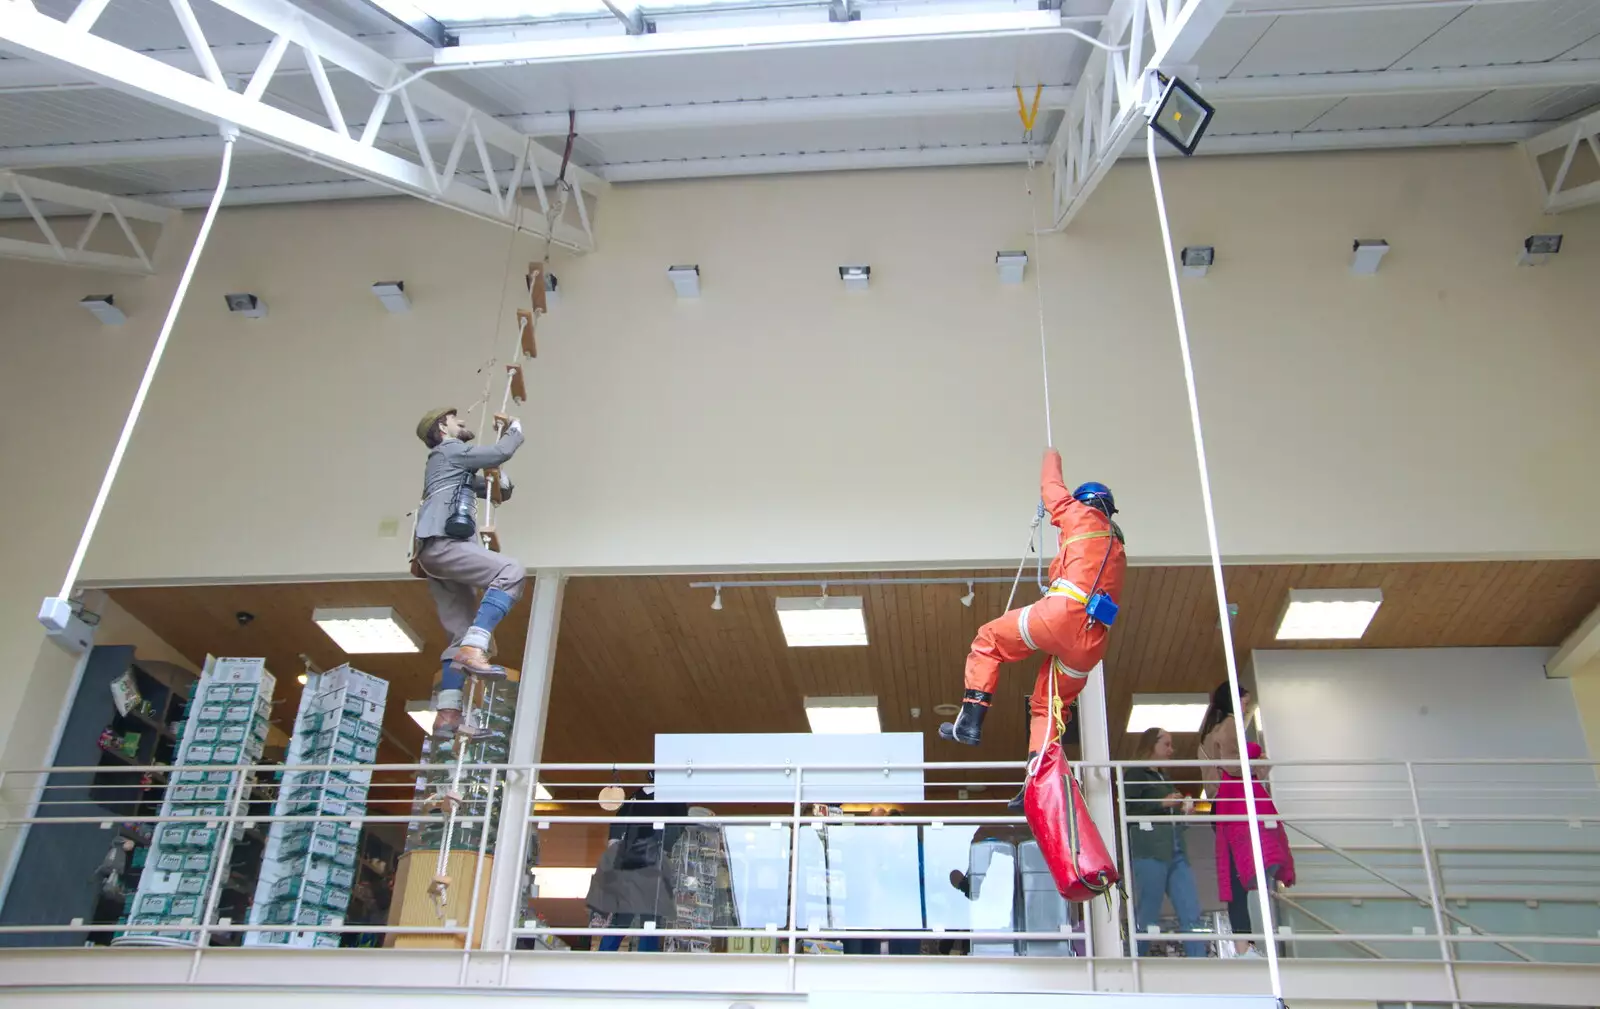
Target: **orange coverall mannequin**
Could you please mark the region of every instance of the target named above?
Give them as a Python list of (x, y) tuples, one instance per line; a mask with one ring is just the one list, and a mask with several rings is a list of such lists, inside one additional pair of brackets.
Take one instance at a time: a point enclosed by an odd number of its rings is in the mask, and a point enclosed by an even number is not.
[(941, 737), (974, 746), (981, 741), (981, 725), (999, 681), (1001, 663), (1024, 660), (1035, 652), (1046, 652), (1030, 701), (1029, 753), (1037, 753), (1047, 740), (1051, 723), (1050, 701), (1051, 675), (1056, 675), (1056, 694), (1067, 705), (1084, 689), (1088, 675), (1105, 654), (1110, 628), (1103, 623), (1089, 621), (1085, 609), (1088, 593), (1103, 592), (1119, 603), (1127, 560), (1120, 530), (1107, 514), (1075, 499), (1063, 483), (1060, 454), (1051, 448), (1045, 452), (1041, 476), (1041, 499), (1052, 524), (1061, 531), (1059, 552), (1050, 565), (1050, 591), (1038, 602), (1006, 613), (980, 628), (966, 662), (963, 707), (956, 723), (946, 723), (940, 727)]

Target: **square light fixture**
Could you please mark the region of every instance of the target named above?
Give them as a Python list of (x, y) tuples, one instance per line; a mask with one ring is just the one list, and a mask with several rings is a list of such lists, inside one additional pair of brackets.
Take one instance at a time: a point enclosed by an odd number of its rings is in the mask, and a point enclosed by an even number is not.
[(780, 597), (775, 600), (775, 609), (787, 643), (791, 647), (850, 646), (864, 646), (868, 644), (862, 597), (823, 597)]
[(876, 696), (855, 696), (851, 697), (807, 697), (804, 701), (806, 713), (812, 732), (816, 734), (876, 734), (882, 732)]
[(313, 621), (348, 654), (374, 654), (415, 653), (420, 651), (422, 641), (401, 619), (392, 607), (316, 608), (313, 614)]
[(1214, 263), (1215, 255), (1214, 246), (1189, 246), (1182, 249), (1180, 255), (1181, 275), (1187, 277), (1204, 277)]
[(1276, 633), (1276, 640), (1356, 640), (1362, 637), (1383, 599), (1381, 589), (1290, 589), (1286, 608)]
[(123, 311), (114, 305), (114, 295), (108, 294), (84, 297), (79, 303), (90, 312), (102, 323), (108, 325), (121, 325), (127, 320)]
[(1197, 733), (1209, 703), (1209, 696), (1203, 693), (1147, 694), (1135, 693), (1126, 728), (1128, 733), (1141, 733), (1150, 728), (1161, 728), (1170, 733)]
[(1350, 269), (1353, 275), (1372, 275), (1377, 272), (1382, 259), (1390, 249), (1389, 243), (1382, 239), (1355, 239), (1352, 245), (1353, 252)]
[(1558, 254), (1561, 250), (1563, 235), (1559, 234), (1530, 235), (1525, 241), (1523, 249), (1518, 258), (1518, 265), (1534, 266), (1544, 264), (1550, 255)]
[(844, 284), (847, 291), (866, 291), (870, 283), (871, 266), (867, 265), (848, 265), (838, 267), (839, 275)]
[(404, 281), (394, 281), (392, 282), (379, 282), (372, 285), (373, 292), (385, 309), (392, 314), (403, 314), (409, 312), (411, 308), (411, 303), (409, 297), (405, 292)]
[(700, 294), (700, 273), (698, 265), (674, 265), (669, 267), (667, 275), (680, 299), (697, 298)]
[(1010, 285), (1023, 283), (1028, 257), (1026, 251), (1015, 250), (997, 252), (995, 261), (1001, 282)]
[(408, 700), (405, 705), (405, 712), (423, 729), (424, 735), (432, 735), (436, 712), (430, 699)]
[(1215, 108), (1208, 103), (1187, 83), (1176, 77), (1168, 77), (1156, 70), (1155, 83), (1161, 90), (1148, 119), (1149, 127), (1178, 149), (1185, 156), (1192, 156), (1204, 133), (1215, 114)]

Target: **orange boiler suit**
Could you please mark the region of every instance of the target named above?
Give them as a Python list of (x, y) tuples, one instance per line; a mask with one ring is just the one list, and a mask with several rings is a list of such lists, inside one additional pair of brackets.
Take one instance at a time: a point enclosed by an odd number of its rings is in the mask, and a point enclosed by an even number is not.
[(976, 691), (989, 697), (998, 687), (1001, 663), (1020, 661), (1037, 652), (1046, 652), (1029, 701), (1030, 721), (1029, 752), (1040, 752), (1051, 732), (1050, 676), (1056, 675), (1056, 692), (1065, 706), (1082, 691), (1090, 673), (1106, 652), (1110, 627), (1088, 620), (1085, 609), (1089, 593), (1106, 592), (1119, 606), (1126, 565), (1125, 549), (1109, 516), (1074, 499), (1063, 481), (1060, 454), (1051, 449), (1044, 458), (1041, 477), (1041, 497), (1051, 522), (1060, 532), (1060, 547), (1050, 566), (1050, 589), (1040, 601), (1004, 614), (979, 628), (965, 667), (964, 684), (970, 699)]

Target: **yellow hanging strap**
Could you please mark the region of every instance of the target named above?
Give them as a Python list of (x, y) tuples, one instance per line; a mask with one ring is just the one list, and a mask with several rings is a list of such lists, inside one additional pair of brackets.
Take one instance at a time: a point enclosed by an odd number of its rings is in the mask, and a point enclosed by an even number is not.
[(1022, 86), (1015, 86), (1018, 107), (1018, 111), (1025, 133), (1031, 135), (1037, 118), (1042, 92), (1042, 83), (1036, 86), (1030, 107), (1025, 100)]

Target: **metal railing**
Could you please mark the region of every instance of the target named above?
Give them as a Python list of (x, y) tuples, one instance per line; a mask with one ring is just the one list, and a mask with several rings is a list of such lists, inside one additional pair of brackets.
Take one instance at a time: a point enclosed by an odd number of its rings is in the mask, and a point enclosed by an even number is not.
[[(1121, 852), (1123, 894), (1096, 907), (1066, 904), (1040, 874), (1023, 818), (1005, 810), (1024, 773), (1016, 762), (907, 764), (858, 768), (857, 802), (839, 803), (838, 767), (592, 764), (463, 765), (468, 788), (454, 810), (429, 806), (452, 769), (438, 764), (208, 766), (222, 803), (199, 816), (159, 815), (161, 797), (178, 785), (171, 767), (102, 766), (0, 771), (0, 839), (13, 838), (15, 866), (0, 913), (0, 947), (156, 943), (194, 950), (190, 979), (225, 946), (426, 946), (460, 950), (463, 983), (473, 956), (498, 955), (501, 985), (520, 956), (585, 955), (580, 947), (746, 952), (785, 959), (792, 979), (806, 958), (838, 952), (953, 953), (988, 959), (1047, 956), (1134, 963), (1163, 948), (1202, 943), (1208, 960), (1233, 960), (1237, 943), (1274, 941), (1286, 961), (1344, 958), (1432, 962), (1450, 977), (1462, 962), (1600, 964), (1600, 792), (1593, 763), (1578, 761), (1381, 761), (1258, 762), (1269, 773), (1277, 811), (1263, 826), (1285, 831), (1297, 865), (1296, 887), (1277, 891), (1277, 934), (1232, 930), (1205, 878), (1216, 876), (1208, 845), (1214, 826), (1248, 818), (1128, 801), (1130, 761), (1077, 765), (1087, 794), (1117, 812), (1098, 829)], [(1128, 852), (1138, 831), (1176, 827), (1205, 911), (1199, 924), (1137, 911), (1139, 881)], [(135, 885), (119, 909), (101, 876), (65, 876), (83, 853), (119, 840), (164, 860), (142, 873), (205, 878), (197, 894)], [(314, 860), (305, 864), (318, 896), (308, 898), (304, 879), (276, 886), (294, 894), (295, 918), (285, 921), (262, 870), (272, 855), (320, 844), (329, 865), (353, 870), (330, 883)], [(361, 809), (307, 798), (308, 812), (284, 812), (285, 783), (313, 770), (371, 777)], [(640, 782), (653, 770), (660, 794), (638, 815), (601, 805), (600, 791), (620, 781)], [(1175, 790), (1193, 792), (1195, 761), (1162, 761)], [(922, 776), (909, 792), (900, 778), (874, 803), (872, 781), (902, 771)], [(508, 782), (538, 798), (517, 814), (502, 808)], [(446, 892), (428, 895), (436, 863), (449, 865)], [(373, 840), (385, 838), (394, 855), (374, 866)], [(724, 789), (717, 776), (738, 772), (746, 790)], [(401, 877), (385, 912), (379, 889)], [(453, 817), (452, 841), (440, 859), (440, 836)], [(508, 858), (516, 872), (495, 871)]]

